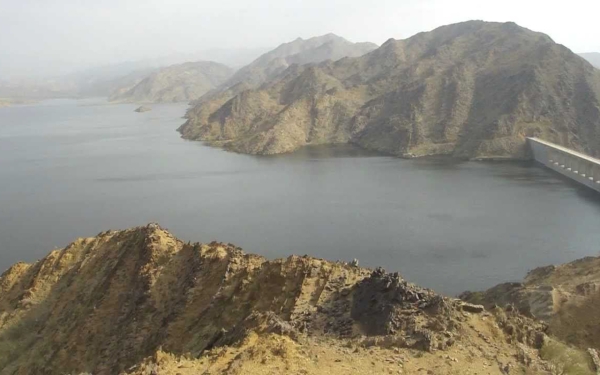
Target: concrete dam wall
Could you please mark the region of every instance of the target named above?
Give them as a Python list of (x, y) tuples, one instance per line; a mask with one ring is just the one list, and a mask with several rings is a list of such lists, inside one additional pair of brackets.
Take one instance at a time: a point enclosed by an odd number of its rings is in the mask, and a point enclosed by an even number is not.
[(531, 148), (535, 160), (553, 170), (593, 189), (600, 192), (600, 160), (555, 144), (535, 138), (528, 138), (528, 142)]

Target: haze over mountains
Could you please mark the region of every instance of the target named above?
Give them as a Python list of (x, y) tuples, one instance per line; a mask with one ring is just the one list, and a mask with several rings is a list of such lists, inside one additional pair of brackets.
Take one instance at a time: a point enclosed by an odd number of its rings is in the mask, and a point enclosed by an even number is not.
[[(190, 62), (159, 68), (137, 64), (101, 68), (35, 84), (26, 82), (0, 82), (0, 97), (29, 98), (107, 96), (113, 102), (194, 102), (187, 115), (188, 121), (178, 129), (186, 139), (205, 141), (239, 152), (255, 154), (273, 154), (293, 151), (302, 146), (314, 144), (349, 143), (390, 154), (407, 157), (442, 154), (463, 158), (528, 158), (524, 138), (534, 135), (592, 155), (600, 155), (599, 123), (600, 72), (581, 58), (545, 35), (508, 23), (470, 21), (443, 27), (402, 40), (391, 39), (378, 48), (374, 43), (352, 43), (334, 34), (288, 42), (262, 55), (236, 71), (222, 64), (208, 61)], [(597, 65), (600, 54), (588, 53), (580, 56)], [(228, 61), (240, 61), (244, 58), (230, 53)]]
[(196, 61), (210, 61), (236, 68), (246, 65), (266, 50), (262, 48), (256, 49), (213, 49), (200, 51), (195, 53), (175, 54), (154, 58), (93, 67), (65, 74), (38, 76), (34, 74), (30, 76), (20, 76), (0, 75), (0, 97), (9, 98), (44, 99), (67, 97), (73, 98), (96, 97), (107, 97), (124, 87), (130, 88), (159, 69), (173, 65)]
[(318, 64), (294, 65), (257, 88), (241, 92), (227, 102), (219, 98), (196, 104), (188, 113), (188, 121), (179, 129), (185, 138), (210, 142), (238, 152), (257, 154), (272, 154), (288, 152), (309, 144), (353, 143), (362, 147), (400, 156), (447, 155), (470, 158), (526, 158), (525, 137), (536, 136), (594, 155), (600, 155), (600, 72), (584, 60), (546, 35), (528, 30), (513, 23), (496, 23), (471, 21), (443, 27), (402, 40), (389, 40), (379, 48), (363, 56)]
[[(293, 64), (301, 65), (311, 63), (316, 63), (328, 60), (336, 61), (344, 57), (356, 57), (361, 56), (377, 48), (375, 43), (353, 43), (334, 34), (329, 34), (305, 40), (300, 37), (291, 42), (283, 44), (271, 51), (264, 54), (248, 65), (238, 71), (217, 90), (219, 94), (228, 89), (231, 96), (247, 89), (254, 88), (275, 77)], [(214, 93), (208, 97), (213, 97)]]
[(600, 53), (598, 52), (593, 52), (589, 53), (580, 53), (579, 55), (581, 56), (588, 61), (593, 65), (598, 68), (600, 68)]
[(303, 64), (328, 60), (335, 60), (348, 56), (360, 56), (376, 48), (376, 44), (368, 43), (352, 43), (331, 33), (320, 37), (316, 37), (305, 40), (299, 38), (291, 42), (283, 44), (273, 50), (262, 55), (248, 65), (240, 69), (230, 78), (233, 71), (222, 65), (207, 62), (189, 63), (167, 67), (149, 76), (134, 87), (127, 84), (122, 88), (117, 89), (110, 98), (111, 101), (153, 102), (165, 102), (188, 101), (198, 99), (209, 90), (214, 89), (208, 96), (227, 99), (244, 90), (257, 87), (265, 81), (272, 78), (283, 71), (292, 64)]

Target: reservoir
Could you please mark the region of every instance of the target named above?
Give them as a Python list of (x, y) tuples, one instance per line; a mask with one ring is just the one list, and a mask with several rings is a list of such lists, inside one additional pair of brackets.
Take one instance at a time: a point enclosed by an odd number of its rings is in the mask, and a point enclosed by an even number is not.
[(110, 105), (98, 100), (53, 100), (34, 105), (0, 108), (0, 273), (18, 260), (32, 262), (80, 237), (88, 237), (109, 229), (123, 229), (156, 221), (182, 240), (231, 242), (250, 252), (273, 258), (297, 254), (346, 261), (356, 258), (366, 267), (382, 266), (389, 271), (397, 271), (410, 281), (450, 295), (490, 287), (500, 282), (520, 280), (528, 270), (544, 265), (567, 262), (584, 256), (600, 256), (600, 195), (534, 163), (470, 162), (433, 158), (406, 160), (368, 152), (350, 146), (310, 147), (291, 154), (265, 157), (236, 154), (181, 139), (175, 129), (184, 122), (185, 104), (154, 105), (151, 112), (135, 113), (133, 104)]

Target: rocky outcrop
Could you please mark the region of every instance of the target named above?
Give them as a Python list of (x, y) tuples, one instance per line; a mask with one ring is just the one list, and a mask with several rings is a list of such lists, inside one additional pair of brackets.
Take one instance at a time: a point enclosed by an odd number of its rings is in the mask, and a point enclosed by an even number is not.
[(597, 350), (596, 350), (592, 348), (588, 348), (588, 352), (591, 358), (595, 368), (597, 374), (600, 374), (600, 357)]
[(545, 372), (551, 365), (540, 358), (538, 350), (545, 343), (544, 325), (512, 311), (497, 309), (486, 311), (409, 283), (396, 273), (390, 274), (381, 269), (369, 270), (345, 263), (298, 256), (275, 260), (245, 253), (234, 245), (214, 242), (207, 244), (182, 242), (154, 223), (147, 226), (127, 230), (102, 232), (97, 237), (81, 239), (33, 264), (18, 263), (0, 276), (0, 374), (56, 374), (61, 373), (128, 374), (262, 374), (266, 373), (347, 374), (434, 371), (441, 374), (474, 372), (500, 374), (507, 368)]
[(140, 81), (133, 84), (126, 82), (123, 86), (115, 89), (108, 101), (117, 102), (154, 103), (165, 102), (187, 102), (196, 99), (225, 81), (234, 71), (228, 67), (217, 63), (200, 61), (174, 65), (164, 68), (152, 73)]
[(529, 158), (525, 137), (534, 136), (596, 156), (600, 155), (600, 72), (583, 59), (545, 35), (525, 29), (513, 23), (492, 23), (473, 21), (444, 27), (403, 40), (389, 40), (379, 48), (363, 56), (318, 64), (294, 65), (257, 88), (242, 91), (230, 99), (228, 95), (220, 99), (198, 104), (188, 111), (188, 120), (179, 130), (184, 138), (205, 141), (239, 152), (255, 154), (275, 154), (293, 151), (303, 146), (314, 144), (353, 143), (362, 147), (400, 156), (447, 155), (463, 158)]
[(483, 304), (488, 307), (512, 305), (523, 314), (548, 322), (550, 333), (563, 340), (584, 349), (589, 347), (600, 348), (600, 320), (597, 313), (600, 308), (600, 257), (588, 257), (564, 265), (541, 267), (530, 272), (522, 283), (509, 283), (501, 284), (484, 292), (464, 292), (460, 297), (466, 301)]

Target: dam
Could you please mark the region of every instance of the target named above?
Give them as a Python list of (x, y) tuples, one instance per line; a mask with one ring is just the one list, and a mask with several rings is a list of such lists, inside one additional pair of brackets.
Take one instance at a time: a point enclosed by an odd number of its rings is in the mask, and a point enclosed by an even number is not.
[(547, 167), (569, 178), (600, 192), (600, 160), (576, 151), (536, 138), (527, 138), (535, 160)]

